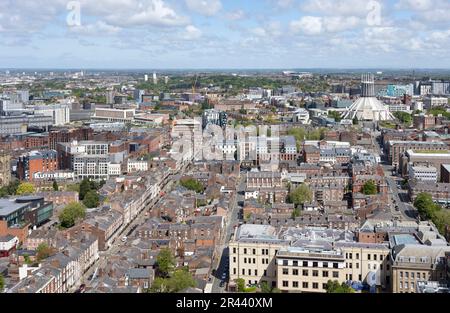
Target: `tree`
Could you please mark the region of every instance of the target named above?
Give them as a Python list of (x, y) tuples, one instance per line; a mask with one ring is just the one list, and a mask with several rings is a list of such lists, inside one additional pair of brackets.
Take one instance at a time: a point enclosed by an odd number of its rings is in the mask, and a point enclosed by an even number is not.
[(403, 123), (409, 126), (412, 122), (412, 116), (409, 114), (405, 112), (398, 111), (393, 113), (394, 116)]
[(88, 208), (94, 208), (98, 207), (100, 200), (99, 202), (99, 197), (96, 191), (92, 190), (90, 190), (85, 196), (83, 200), (83, 204)]
[(156, 277), (153, 282), (151, 287), (149, 290), (149, 292), (154, 293), (164, 293), (169, 292), (168, 285), (168, 279), (167, 279), (160, 277)]
[(5, 284), (4, 278), (2, 274), (0, 272), (0, 292), (2, 292), (4, 288)]
[(183, 269), (176, 269), (168, 281), (168, 287), (171, 293), (172, 292), (177, 292), (181, 290), (185, 289), (189, 287), (194, 287), (196, 286), (196, 282), (192, 276), (187, 270)]
[(339, 283), (337, 280), (331, 281), (333, 280), (329, 280), (326, 285), (327, 294), (328, 293), (354, 293), (354, 290), (349, 286), (344, 283), (340, 284)]
[(363, 185), (362, 192), (366, 195), (374, 195), (378, 193), (376, 184), (375, 183), (373, 180), (369, 180)]
[(293, 212), (292, 213), (292, 218), (295, 219), (295, 218), (300, 216), (301, 214), (301, 212), (299, 208), (294, 208)]
[(47, 243), (42, 243), (40, 244), (39, 244), (36, 250), (37, 254), (36, 255), (38, 261), (41, 261), (47, 258), (52, 255), (54, 251), (53, 248), (49, 247)]
[(55, 191), (59, 191), (59, 187), (55, 179), (53, 182), (53, 190)]
[(271, 293), (271, 289), (272, 290), (268, 283), (265, 281), (260, 284), (260, 288), (262, 293)]
[(27, 182), (23, 182), (22, 184), (21, 182), (17, 189), (16, 194), (19, 195), (24, 195), (33, 194), (35, 191), (34, 185), (31, 183)]
[(161, 249), (157, 257), (156, 261), (158, 269), (162, 276), (167, 276), (171, 272), (175, 265), (175, 259), (170, 249), (168, 248), (165, 248)]
[(289, 202), (294, 204), (296, 205), (303, 204), (306, 202), (311, 202), (312, 200), (312, 193), (309, 187), (305, 184), (302, 184), (294, 190), (290, 192), (288, 198)]
[(64, 208), (59, 216), (60, 223), (63, 228), (69, 228), (73, 226), (74, 226), (77, 221), (78, 220), (84, 218), (86, 213), (86, 209), (82, 204), (74, 202), (70, 203)]
[(79, 200), (83, 200), (85, 196), (91, 189), (91, 184), (89, 180), (87, 179), (83, 179), (80, 185), (79, 190)]
[(419, 193), (414, 201), (414, 205), (417, 209), (422, 219), (427, 220), (431, 220), (442, 235), (446, 235), (446, 227), (450, 225), (450, 211), (441, 209), (443, 208), (438, 204), (434, 203), (431, 195), (427, 193)]
[(359, 122), (357, 117), (355, 116), (352, 121), (353, 125), (358, 125), (358, 121)]
[(334, 118), (334, 119), (336, 122), (340, 122), (342, 120), (341, 113), (337, 111), (329, 111), (328, 114), (329, 117)]
[(245, 292), (245, 280), (242, 278), (237, 278), (239, 279), (235, 279), (235, 280), (237, 287), (237, 291), (240, 292)]
[(192, 190), (198, 193), (202, 193), (204, 190), (204, 188), (202, 184), (198, 181), (192, 178), (185, 178), (180, 181), (180, 184), (184, 187), (190, 190)]

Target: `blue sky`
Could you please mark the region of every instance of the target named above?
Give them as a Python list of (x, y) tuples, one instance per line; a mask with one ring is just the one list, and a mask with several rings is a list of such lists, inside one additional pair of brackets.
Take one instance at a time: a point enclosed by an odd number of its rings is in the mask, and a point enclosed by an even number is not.
[(0, 68), (249, 68), (387, 68), (450, 68), (450, 0), (249, 0), (245, 1), (229, 0), (81, 0), (77, 1), (57, 0), (0, 0), (0, 7)]

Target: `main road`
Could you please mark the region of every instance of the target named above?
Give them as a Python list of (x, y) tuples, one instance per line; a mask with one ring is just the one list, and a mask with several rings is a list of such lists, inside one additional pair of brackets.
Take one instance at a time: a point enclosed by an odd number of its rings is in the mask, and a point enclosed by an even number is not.
[(381, 143), (381, 134), (375, 131), (372, 135), (372, 140), (374, 152), (378, 153), (381, 157), (381, 165), (383, 169), (387, 184), (389, 188), (389, 199), (393, 202), (390, 202), (389, 207), (393, 216), (401, 220), (416, 220), (417, 216), (417, 211), (414, 207), (409, 201), (409, 197), (407, 192), (402, 189), (401, 185), (403, 181), (402, 177), (397, 177), (394, 172), (395, 168), (391, 165), (388, 164), (387, 157), (383, 155)]

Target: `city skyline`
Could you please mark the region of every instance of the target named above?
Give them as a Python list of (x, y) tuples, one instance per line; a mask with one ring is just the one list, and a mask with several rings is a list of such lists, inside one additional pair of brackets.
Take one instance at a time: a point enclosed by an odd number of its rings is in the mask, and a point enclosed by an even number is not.
[(167, 0), (129, 1), (104, 0), (93, 3), (88, 1), (43, 0), (39, 1), (8, 1), (0, 3), (0, 37), (4, 47), (0, 53), (0, 68), (64, 69), (69, 68), (100, 69), (289, 69), (303, 68), (358, 69), (368, 68), (379, 69), (450, 69), (450, 27), (445, 15), (450, 9), (450, 2), (443, 0), (387, 0), (371, 1), (345, 0), (333, 1), (329, 0), (313, 1), (280, 0), (250, 1), (191, 0), (175, 1)]

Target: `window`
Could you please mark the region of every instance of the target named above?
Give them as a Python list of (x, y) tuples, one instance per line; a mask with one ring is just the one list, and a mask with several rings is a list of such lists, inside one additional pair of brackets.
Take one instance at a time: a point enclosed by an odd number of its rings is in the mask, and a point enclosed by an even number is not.
[(283, 281), (282, 283), (283, 287), (288, 287), (288, 281)]
[(252, 249), (254, 250), (252, 251), (254, 256), (256, 253), (256, 249)]
[(409, 288), (408, 283), (409, 282), (405, 282), (404, 284), (404, 288), (407, 289)]
[(417, 272), (417, 279), (420, 279), (420, 272)]
[(323, 262), (323, 266), (324, 268), (328, 268), (328, 262)]
[(380, 270), (383, 270), (383, 264), (380, 264)]
[(338, 268), (338, 263), (333, 263), (333, 268)]
[(242, 269), (242, 275), (245, 275), (245, 269)]
[(298, 269), (293, 269), (292, 274), (298, 276), (299, 274), (299, 273)]
[(415, 290), (414, 289), (414, 282), (411, 282), (411, 289)]
[(359, 259), (359, 253), (356, 253), (356, 259)]
[(371, 264), (369, 262), (368, 264), (368, 268), (370, 271), (371, 267)]
[(313, 282), (312, 284), (312, 288), (314, 289), (318, 289), (318, 283), (317, 282)]
[(288, 275), (289, 273), (288, 269), (287, 268), (283, 268), (282, 271), (283, 275)]
[(244, 263), (247, 263), (247, 258), (244, 258)]
[(399, 283), (399, 288), (402, 289), (403, 289), (403, 283), (401, 280)]
[(361, 281), (362, 281), (362, 276), (360, 273), (358, 276), (358, 280)]
[(327, 271), (323, 271), (322, 274), (323, 277), (329, 277), (329, 272)]
[(376, 262), (377, 258), (377, 255), (375, 253), (374, 255), (374, 259)]
[(233, 257), (233, 263), (236, 263), (236, 257)]
[(233, 268), (233, 274), (236, 275), (236, 268)]
[(236, 252), (236, 248), (234, 246), (233, 251), (234, 255)]
[(349, 253), (349, 258), (352, 259), (352, 253)]
[(405, 278), (407, 278), (408, 280), (409, 276), (409, 272), (405, 272)]
[(298, 261), (296, 260), (294, 261), (293, 262), (293, 266), (298, 266)]
[(355, 264), (357, 270), (358, 268), (359, 270), (359, 262), (358, 262)]
[(313, 270), (312, 275), (314, 277), (318, 277), (319, 271), (317, 270)]
[(318, 267), (318, 262), (313, 262), (313, 267)]
[(251, 280), (250, 281), (249, 279), (248, 284), (251, 284)]
[(253, 264), (256, 264), (256, 258), (253, 258)]
[(288, 266), (288, 260), (283, 260), (283, 266)]
[(422, 273), (423, 280), (424, 279), (426, 279), (426, 273)]
[(349, 263), (349, 267), (351, 270), (352, 266), (352, 263)]
[(258, 274), (257, 275), (257, 270), (256, 269), (254, 270), (255, 274), (253, 275), (257, 276)]
[(308, 282), (302, 282), (302, 288), (308, 288)]
[(349, 274), (349, 280), (353, 280), (352, 274)]
[(293, 287), (296, 288), (300, 287), (299, 286), (299, 285), (298, 281), (294, 281), (293, 283)]
[(302, 272), (302, 275), (305, 276), (309, 276), (309, 271), (304, 269)]
[(262, 255), (265, 255), (265, 250), (267, 249), (262, 249), (261, 253), (262, 251)]
[(339, 272), (337, 271), (333, 271), (333, 278), (338, 278), (339, 276)]
[(326, 283), (322, 283), (322, 289), (326, 290), (327, 288), (327, 284)]
[(247, 250), (248, 249), (244, 248), (244, 252), (242, 253), (247, 254)]
[(303, 267), (308, 267), (308, 262), (307, 261), (303, 261)]
[(371, 260), (371, 254), (366, 255), (368, 256), (368, 260)]

